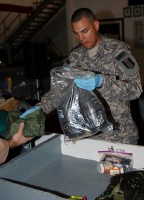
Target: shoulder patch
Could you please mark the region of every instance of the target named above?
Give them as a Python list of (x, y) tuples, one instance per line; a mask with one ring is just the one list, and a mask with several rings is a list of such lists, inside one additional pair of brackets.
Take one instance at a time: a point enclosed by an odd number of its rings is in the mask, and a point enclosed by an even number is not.
[(128, 52), (124, 51), (122, 52), (118, 55), (117, 55), (115, 59), (124, 70), (127, 75), (132, 76), (137, 72), (139, 71), (139, 66), (136, 60), (133, 55)]

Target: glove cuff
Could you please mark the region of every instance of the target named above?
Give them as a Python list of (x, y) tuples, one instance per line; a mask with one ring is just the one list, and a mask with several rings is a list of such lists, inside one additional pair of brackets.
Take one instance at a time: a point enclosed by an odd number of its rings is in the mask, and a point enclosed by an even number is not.
[(97, 86), (97, 88), (101, 88), (103, 85), (103, 78), (102, 74), (98, 74), (96, 75), (98, 79)]

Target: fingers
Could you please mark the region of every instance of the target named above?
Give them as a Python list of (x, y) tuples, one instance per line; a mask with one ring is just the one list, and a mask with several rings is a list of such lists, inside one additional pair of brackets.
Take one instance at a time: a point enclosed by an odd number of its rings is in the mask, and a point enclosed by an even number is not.
[(26, 137), (23, 135), (24, 123), (21, 123), (17, 132), (8, 142), (10, 150), (11, 149), (20, 145), (22, 145), (29, 141), (33, 139), (33, 137)]
[(18, 133), (22, 134), (24, 127), (24, 123), (20, 123), (20, 124), (19, 128)]
[(19, 129), (18, 130), (14, 136), (8, 141), (9, 148), (11, 149), (18, 146), (22, 144), (24, 142), (22, 142), (24, 137), (23, 136), (24, 123), (20, 123)]
[(29, 141), (33, 139), (33, 137), (26, 137), (23, 135), (24, 123), (21, 123), (19, 127), (19, 129), (17, 133), (12, 137), (12, 139), (15, 143), (15, 146), (18, 146), (24, 144)]

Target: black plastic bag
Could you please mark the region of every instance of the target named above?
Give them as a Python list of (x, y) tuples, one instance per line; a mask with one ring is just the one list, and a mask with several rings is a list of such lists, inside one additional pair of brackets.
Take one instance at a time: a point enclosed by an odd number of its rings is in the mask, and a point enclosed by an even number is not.
[(103, 105), (94, 93), (81, 89), (76, 86), (74, 82), (70, 85), (70, 86), (65, 96), (61, 102), (61, 103), (57, 108), (59, 119), (61, 126), (62, 129), (65, 135), (65, 140), (71, 140), (78, 139), (94, 135), (95, 134), (101, 134), (106, 131), (110, 131), (113, 129), (113, 125), (109, 122), (105, 113), (105, 110)]

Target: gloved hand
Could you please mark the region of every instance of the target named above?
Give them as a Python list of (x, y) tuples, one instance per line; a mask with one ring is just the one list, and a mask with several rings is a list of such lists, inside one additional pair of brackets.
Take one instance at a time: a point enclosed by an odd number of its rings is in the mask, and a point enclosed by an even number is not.
[(75, 82), (78, 87), (86, 90), (91, 91), (95, 89), (96, 88), (100, 87), (102, 85), (103, 81), (103, 76), (101, 74), (97, 74), (96, 76), (89, 78), (84, 78), (86, 77), (80, 78), (76, 78), (74, 82)]
[(23, 118), (37, 110), (41, 108), (39, 106), (35, 106), (31, 108), (26, 111), (21, 115), (20, 114), (20, 118)]

